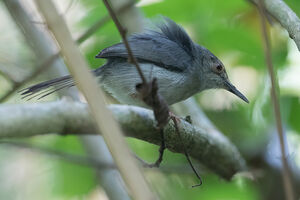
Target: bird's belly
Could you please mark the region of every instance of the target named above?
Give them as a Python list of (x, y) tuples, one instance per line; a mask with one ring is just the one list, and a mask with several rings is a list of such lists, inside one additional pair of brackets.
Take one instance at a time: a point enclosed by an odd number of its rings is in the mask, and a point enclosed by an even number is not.
[[(127, 63), (123, 63), (116, 66), (104, 66), (104, 67), (100, 75), (100, 83), (105, 90), (112, 94), (120, 103), (127, 104), (136, 105), (146, 107), (145, 103), (141, 101), (137, 93), (136, 89), (136, 85), (142, 82), (140, 77), (135, 67)], [(142, 70), (145, 77), (148, 81), (153, 79), (155, 77), (158, 83), (158, 92), (165, 100), (169, 105), (173, 104), (185, 99), (192, 95), (188, 94), (191, 89), (189, 88), (184, 88), (186, 83), (183, 79), (184, 76), (178, 72), (169, 71), (163, 68), (156, 66), (153, 64), (140, 64)], [(183, 92), (186, 90), (188, 92)]]

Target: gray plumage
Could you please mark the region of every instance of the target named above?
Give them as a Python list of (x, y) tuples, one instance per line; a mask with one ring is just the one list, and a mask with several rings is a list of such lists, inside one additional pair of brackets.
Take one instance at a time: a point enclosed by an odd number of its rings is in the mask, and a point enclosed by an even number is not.
[[(128, 39), (131, 49), (139, 64), (146, 78), (150, 80), (156, 76), (158, 82), (159, 92), (169, 105), (179, 102), (205, 89), (218, 88), (223, 88), (235, 94), (247, 102), (249, 101), (229, 82), (224, 66), (221, 61), (208, 50), (200, 45), (194, 43), (183, 29), (170, 19), (165, 18), (165, 22), (158, 26), (159, 30), (149, 30), (144, 32), (131, 35)], [(107, 63), (103, 66), (93, 71), (95, 75), (99, 78), (100, 85), (113, 96), (122, 103), (144, 106), (146, 105), (137, 97), (135, 87), (141, 80), (135, 67), (127, 62), (128, 56), (128, 52), (123, 43), (119, 43), (102, 50), (95, 58), (107, 59)], [(22, 94), (26, 97), (31, 97), (38, 96), (41, 98), (63, 88), (73, 86), (74, 82), (70, 76), (67, 76), (44, 82), (25, 89)]]

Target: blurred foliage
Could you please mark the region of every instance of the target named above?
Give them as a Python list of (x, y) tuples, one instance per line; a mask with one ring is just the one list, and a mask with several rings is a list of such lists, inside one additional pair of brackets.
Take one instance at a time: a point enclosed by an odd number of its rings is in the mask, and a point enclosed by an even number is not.
[[(229, 98), (230, 94), (222, 97), (229, 102), (229, 106), (216, 105), (214, 110), (214, 104), (219, 97), (212, 93), (204, 93), (197, 95), (197, 99), (208, 116), (217, 127), (233, 141), (249, 162), (254, 158), (261, 157), (267, 147), (270, 131), (274, 129), (274, 122), (269, 93), (269, 85), (267, 80), (261, 41), (260, 25), (256, 9), (245, 0), (233, 0), (229, 1), (215, 0), (205, 0), (201, 1), (189, 0), (164, 0), (140, 8), (146, 17), (157, 21), (160, 15), (167, 16), (183, 26), (195, 42), (206, 47), (223, 60), (231, 78), (237, 68), (249, 67), (255, 70), (256, 75), (254, 80), (247, 80), (247, 74), (238, 78), (240, 83), (247, 83), (249, 88), (254, 88), (252, 94), (245, 89), (246, 96), (250, 96), (250, 104), (245, 104)], [(190, 170), (186, 173), (168, 173), (164, 171), (146, 170), (146, 175), (155, 191), (160, 195), (161, 199), (195, 199), (212, 200), (216, 199), (245, 200), (254, 200), (261, 199), (265, 196), (259, 188), (259, 184), (239, 175), (230, 182), (225, 182), (214, 175), (205, 171), (201, 172), (204, 183), (201, 187), (192, 189), (189, 187), (198, 182)], [(51, 179), (49, 197), (43, 198), (60, 197), (64, 199), (72, 199), (83, 196), (88, 197), (97, 187), (93, 169), (51, 159), (51, 173), (42, 175)], [(120, 37), (113, 23), (109, 22), (102, 27), (80, 46), (92, 69), (102, 65), (106, 61), (99, 59), (95, 59), (95, 55), (104, 48), (120, 41)], [(107, 14), (106, 9), (99, 0), (77, 0), (70, 9), (79, 8), (84, 14), (82, 20), (75, 22), (77, 34), (82, 33)], [(274, 65), (278, 70), (289, 69), (290, 60), (288, 56), (291, 50), (288, 46), (289, 39), (285, 31), (276, 25), (270, 28), (272, 39), (272, 53)], [(299, 100), (300, 88), (297, 94), (286, 92), (281, 97), (282, 115), (285, 127), (299, 134), (300, 130), (300, 105)], [(43, 136), (29, 140), (34, 143), (41, 143), (48, 147), (79, 154), (85, 153), (76, 137), (60, 137), (52, 136), (47, 138)], [(149, 162), (154, 161), (158, 154), (158, 147), (135, 139), (127, 140), (134, 152)], [(11, 47), (10, 51), (17, 51), (16, 55), (22, 55), (22, 59), (15, 60), (21, 67), (28, 67), (31, 54), (22, 39), (17, 39), (22, 48), (15, 48)], [(187, 165), (185, 156), (166, 151), (163, 166)], [(286, 0), (285, 2), (300, 16), (300, 1)], [(0, 79), (1, 94), (9, 87), (7, 81)], [(201, 101), (202, 97), (209, 98), (212, 105), (208, 106)], [(1, 156), (0, 162), (5, 166), (5, 156)], [(21, 101), (17, 95), (11, 102)], [(0, 55), (0, 64), (4, 62)]]
[[(93, 172), (90, 168), (85, 166), (75, 165), (71, 163), (65, 162), (56, 162), (56, 169), (59, 173), (55, 178), (54, 182), (59, 184), (55, 184), (53, 188), (53, 192), (60, 194), (72, 196), (77, 195), (84, 195), (91, 191), (91, 189), (97, 185), (95, 174)], [(60, 138), (56, 140), (51, 146), (56, 149), (74, 154), (83, 154), (84, 150), (83, 151), (82, 146), (77, 137), (73, 136), (69, 136), (66, 138)]]
[(293, 129), (300, 134), (299, 112), (300, 114), (299, 98), (297, 97), (287, 97), (286, 100), (288, 102), (285, 102), (290, 112), (286, 114), (286, 118), (284, 118), (288, 123), (291, 127)]

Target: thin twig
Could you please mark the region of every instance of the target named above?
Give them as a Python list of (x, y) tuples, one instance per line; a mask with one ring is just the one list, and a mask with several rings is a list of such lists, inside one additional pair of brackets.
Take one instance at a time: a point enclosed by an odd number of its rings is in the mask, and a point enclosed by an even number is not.
[(262, 0), (259, 0), (258, 7), (260, 16), (262, 33), (263, 37), (263, 42), (265, 58), (266, 63), (271, 81), (271, 97), (273, 104), (273, 108), (275, 115), (277, 130), (278, 136), (280, 141), (281, 155), (282, 153), (281, 158), (283, 167), (282, 174), (284, 184), (286, 199), (289, 200), (294, 200), (294, 196), (292, 180), (290, 175), (290, 171), (289, 166), (287, 160), (285, 156), (286, 155), (283, 130), (281, 118), (280, 108), (277, 90), (276, 90), (278, 83), (274, 70), (272, 61), (271, 56), (271, 50), (270, 43), (267, 31), (267, 27), (266, 22), (264, 16), (264, 11), (263, 4)]
[[(87, 30), (80, 36), (79, 36), (77, 40), (78, 44), (80, 44), (88, 38), (94, 33), (101, 27), (112, 19), (111, 18), (109, 15), (107, 15), (103, 17), (95, 23)], [(117, 12), (121, 14), (122, 13), (132, 7), (135, 3), (134, 1), (130, 1), (130, 2), (126, 4), (117, 10)]]
[[(277, 19), (273, 17), (272, 14), (268, 13), (270, 12), (264, 8), (264, 15), (266, 19), (267, 19), (269, 24), (272, 25), (274, 24), (274, 20), (275, 20)], [(259, 0), (247, 0), (249, 3), (256, 7), (258, 7), (258, 3), (256, 2)]]
[(15, 84), (19, 82), (15, 80), (14, 77), (13, 77), (8, 73), (3, 70), (0, 70), (0, 75), (10, 82), (13, 82), (11, 83)]
[(103, 0), (104, 3), (109, 13), (117, 28), (119, 32), (121, 37), (122, 37), (123, 42), (128, 52), (128, 61), (133, 64), (136, 68), (138, 72), (140, 77), (141, 77), (143, 84), (147, 84), (147, 82), (145, 76), (144, 76), (140, 67), (131, 49), (128, 41), (126, 35), (127, 31), (124, 29), (122, 25), (118, 19), (118, 18), (111, 6), (108, 0)]
[(179, 139), (180, 140), (182, 144), (181, 144), (183, 148), (184, 153), (188, 162), (194, 173), (198, 179), (199, 180), (199, 184), (194, 185), (191, 187), (197, 187), (202, 185), (202, 181), (201, 177), (198, 173), (196, 169), (194, 167), (190, 159), (189, 155), (183, 142), (182, 141), (183, 141), (179, 130), (177, 120), (175, 116), (171, 116), (171, 118), (174, 123), (175, 129)]
[(153, 167), (158, 167), (162, 161), (165, 148), (165, 143), (163, 135), (163, 128), (169, 120), (169, 109), (167, 104), (164, 100), (158, 93), (158, 89), (157, 82), (155, 78), (149, 83), (147, 81), (132, 51), (126, 36), (127, 31), (122, 25), (119, 20), (116, 14), (110, 4), (108, 0), (102, 0), (105, 5), (121, 36), (128, 53), (128, 62), (135, 66), (142, 81), (142, 83), (137, 85), (136, 89), (139, 93), (141, 95), (141, 99), (148, 105), (152, 107), (158, 126), (161, 132), (161, 145), (159, 149), (159, 156), (156, 162), (149, 165)]
[(35, 68), (35, 69), (31, 74), (21, 81), (16, 83), (14, 83), (13, 87), (3, 96), (0, 98), (0, 102), (2, 102), (9, 98), (13, 93), (17, 91), (25, 84), (29, 82), (50, 67), (53, 62), (59, 57), (59, 53), (56, 53), (47, 59), (36, 67)]

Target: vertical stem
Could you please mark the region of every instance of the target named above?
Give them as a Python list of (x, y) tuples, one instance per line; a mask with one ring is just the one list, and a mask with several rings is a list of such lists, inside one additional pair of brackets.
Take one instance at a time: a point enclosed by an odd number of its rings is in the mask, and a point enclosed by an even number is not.
[(271, 95), (272, 103), (276, 121), (277, 131), (280, 143), (281, 155), (282, 153), (281, 158), (283, 167), (282, 174), (285, 192), (286, 198), (288, 200), (294, 200), (294, 196), (292, 180), (291, 178), (289, 166), (287, 160), (285, 156), (286, 155), (283, 130), (281, 118), (280, 108), (278, 96), (276, 88), (277, 88), (278, 83), (274, 70), (271, 57), (270, 43), (267, 31), (267, 27), (266, 22), (264, 16), (264, 9), (262, 0), (259, 0), (258, 5), (259, 12), (261, 21), (261, 26), (263, 38), (264, 51), (265, 55), (265, 59), (269, 74), (271, 81)]
[(35, 0), (35, 1), (49, 28), (55, 38), (61, 49), (62, 55), (64, 55), (65, 61), (78, 87), (83, 93), (89, 105), (89, 107), (96, 123), (97, 127), (101, 132), (106, 143), (114, 159), (116, 164), (134, 199), (142, 199), (149, 200), (155, 199), (154, 195), (151, 191), (140, 169), (137, 165), (130, 152), (119, 126), (111, 114), (105, 106), (104, 95), (101, 89), (99, 88), (96, 80), (88, 69), (88, 65), (78, 49), (64, 20), (58, 12), (51, 0)]

